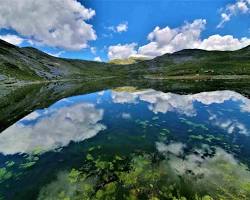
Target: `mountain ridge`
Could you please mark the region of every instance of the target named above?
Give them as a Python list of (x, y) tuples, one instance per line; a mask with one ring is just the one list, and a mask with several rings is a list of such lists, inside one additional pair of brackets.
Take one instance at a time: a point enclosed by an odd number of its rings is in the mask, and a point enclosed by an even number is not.
[(76, 59), (62, 58), (55, 57), (32, 47), (18, 47), (2, 40), (0, 40), (0, 79), (2, 83), (11, 83), (20, 81), (34, 81), (70, 79), (101, 78), (114, 76), (121, 77), (138, 78), (148, 76), (178, 76), (203, 74), (208, 75), (250, 75), (250, 45), (244, 48), (234, 51), (210, 51), (199, 49), (186, 49), (170, 54), (166, 54), (154, 58), (150, 60), (141, 60), (130, 64), (126, 63), (121, 64), (117, 63), (106, 63)]

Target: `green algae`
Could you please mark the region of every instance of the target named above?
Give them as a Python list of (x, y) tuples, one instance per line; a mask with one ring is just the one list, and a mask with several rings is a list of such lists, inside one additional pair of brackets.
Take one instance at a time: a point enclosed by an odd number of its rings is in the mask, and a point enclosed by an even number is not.
[(93, 160), (94, 160), (94, 158), (91, 154), (87, 154), (86, 159), (90, 161)]
[(98, 159), (94, 161), (94, 164), (98, 171), (105, 170), (113, 170), (114, 168), (114, 167), (113, 163), (108, 161)]
[(15, 164), (15, 162), (13, 161), (6, 161), (5, 164), (7, 168), (10, 168), (14, 166)]
[(116, 197), (117, 184), (116, 182), (113, 182), (106, 184), (103, 188), (97, 191), (95, 195), (95, 198), (99, 200), (99, 199), (102, 200), (114, 200), (118, 199)]
[(78, 179), (80, 174), (81, 174), (80, 171), (77, 170), (73, 168), (69, 173), (68, 178), (69, 178), (69, 182), (72, 183), (76, 183)]
[(203, 124), (201, 124), (195, 123), (186, 119), (187, 118), (178, 118), (181, 120), (179, 121), (185, 124), (194, 128), (199, 128), (205, 130), (206, 131), (210, 130)]
[(29, 155), (26, 155), (25, 158), (24, 162), (19, 165), (19, 168), (24, 169), (30, 168), (36, 164), (36, 163), (39, 159), (39, 158), (36, 153), (35, 155), (33, 154)]
[(190, 135), (189, 138), (195, 140), (203, 140), (205, 138), (201, 135)]
[(77, 200), (79, 199), (90, 200), (94, 199), (91, 197), (94, 195), (96, 182), (95, 178), (88, 178), (86, 174), (81, 172), (81, 174), (77, 169), (73, 169), (69, 172), (62, 172), (58, 174), (57, 180), (43, 187), (39, 193), (38, 200), (43, 200), (60, 199), (58, 200), (73, 199)]
[[(64, 173), (64, 179), (58, 178), (51, 182), (55, 175), (54, 173), (48, 178), (49, 184), (44, 186), (40, 193), (45, 195), (41, 199), (62, 199), (66, 200), (73, 199), (128, 199), (132, 200), (139, 199), (150, 199), (154, 200), (161, 199), (201, 200), (224, 199), (235, 200), (248, 199), (249, 187), (248, 176), (246, 167), (241, 167), (237, 164), (233, 164), (227, 161), (223, 163), (217, 160), (211, 163), (210, 158), (214, 157), (213, 153), (193, 149), (196, 148), (201, 148), (203, 143), (207, 144), (211, 147), (215, 148), (220, 146), (225, 150), (235, 153), (234, 149), (238, 149), (245, 146), (239, 146), (237, 141), (231, 142), (227, 137), (223, 137), (219, 130), (215, 130), (217, 134), (205, 134), (206, 128), (202, 128), (202, 124), (186, 122), (180, 123), (180, 127), (174, 127), (176, 124), (167, 124), (172, 122), (172, 118), (166, 119), (165, 124), (144, 120), (139, 120), (133, 126), (138, 125), (138, 131), (128, 130), (129, 134), (119, 140), (119, 136), (124, 133), (118, 129), (124, 127), (113, 127), (116, 133), (104, 134), (97, 137), (98, 144), (102, 144), (104, 146), (98, 146), (94, 145), (95, 140), (91, 139), (86, 144), (71, 144), (73, 148), (66, 148), (57, 155), (54, 151), (47, 154), (54, 156), (59, 162), (56, 166), (60, 173)], [(173, 153), (167, 157), (161, 154), (154, 149), (155, 140), (168, 144), (181, 141), (184, 142), (188, 137), (189, 139), (183, 152), (177, 155)], [(41, 156), (41, 160), (36, 167), (32, 167), (39, 159), (39, 150), (37, 150), (21, 164), (28, 165), (23, 168), (30, 168), (30, 170), (23, 171), (25, 176), (29, 174), (25, 171), (35, 172), (47, 162), (45, 155)], [(129, 148), (123, 147), (123, 141), (128, 138)], [(13, 170), (17, 168), (19, 161), (14, 164)], [(235, 180), (243, 177), (243, 181)], [(198, 159), (193, 153), (199, 154)], [(109, 135), (110, 143), (106, 140)], [(73, 154), (75, 157), (66, 157)], [(151, 120), (159, 120), (157, 117)], [(82, 151), (78, 145), (82, 145)], [(182, 166), (184, 170), (180, 172)], [(142, 127), (147, 130), (141, 130)], [(147, 141), (142, 139), (146, 137)], [(78, 160), (75, 155), (79, 156)], [(240, 170), (239, 174), (236, 169)], [(102, 152), (98, 150), (102, 148)], [(104, 142), (101, 140), (105, 138)]]
[(97, 148), (95, 147), (91, 147), (87, 150), (90, 152), (95, 150)]
[(34, 161), (29, 161), (31, 162), (22, 163), (20, 166), (20, 168), (27, 169), (25, 168), (29, 168), (36, 164), (36, 162)]
[(120, 160), (124, 160), (121, 156), (117, 155), (115, 156), (115, 160), (122, 161)]
[(160, 118), (157, 116), (155, 116), (151, 119), (154, 120), (158, 120)]
[(8, 170), (4, 167), (0, 168), (0, 183), (1, 183), (7, 180), (12, 178), (13, 176), (12, 172)]
[[(64, 172), (64, 175), (59, 175), (57, 180), (42, 188), (38, 199), (50, 199), (49, 196), (53, 195), (59, 199), (64, 199), (109, 200), (115, 199), (128, 200), (136, 200), (143, 199), (147, 200), (168, 199), (185, 200), (189, 199), (200, 200), (213, 200), (217, 199), (226, 200), (242, 200), (250, 197), (250, 184), (249, 179), (250, 175), (247, 171), (245, 165), (240, 165), (236, 162), (228, 155), (221, 150), (215, 156), (206, 161), (199, 167), (194, 166), (193, 170), (200, 169), (194, 174), (190, 174), (185, 171), (181, 174), (176, 172), (171, 163), (182, 160), (180, 158), (171, 156), (169, 161), (164, 159), (156, 159), (157, 155), (144, 153), (139, 155), (135, 154), (129, 162), (125, 162), (127, 167), (117, 167), (117, 165), (124, 165), (124, 159), (118, 155), (115, 155), (112, 162), (98, 159), (91, 161), (97, 170), (99, 175), (90, 171), (88, 173), (74, 168), (68, 172)], [(207, 173), (209, 169), (213, 174)], [(183, 164), (188, 166), (185, 160)], [(203, 172), (203, 176), (199, 175)]]
[(44, 151), (42, 148), (38, 147), (36, 148), (32, 151), (32, 155), (40, 155), (45, 152)]

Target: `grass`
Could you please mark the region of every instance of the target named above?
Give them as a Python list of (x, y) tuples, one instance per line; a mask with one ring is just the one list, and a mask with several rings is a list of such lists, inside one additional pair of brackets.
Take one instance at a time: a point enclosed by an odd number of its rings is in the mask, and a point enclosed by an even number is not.
[(131, 57), (127, 59), (118, 59), (105, 63), (72, 59), (57, 58), (46, 54), (34, 48), (27, 47), (25, 48), (20, 48), (0, 40), (0, 74), (1, 82), (8, 84), (23, 81), (59, 80), (64, 79), (82, 79), (91, 78), (114, 77), (134, 79), (134, 80), (145, 77), (156, 78), (167, 78), (172, 77), (172, 79), (205, 79), (209, 78), (218, 79), (231, 79), (229, 76), (235, 76), (233, 79), (250, 76), (250, 47), (235, 51), (209, 51), (190, 49), (181, 51), (171, 54), (166, 54), (155, 58), (151, 60), (147, 60), (144, 58), (137, 58)]

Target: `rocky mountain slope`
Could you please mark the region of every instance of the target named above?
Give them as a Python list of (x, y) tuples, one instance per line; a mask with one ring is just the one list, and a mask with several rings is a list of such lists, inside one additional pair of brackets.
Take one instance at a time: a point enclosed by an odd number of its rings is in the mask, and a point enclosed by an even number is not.
[(171, 54), (167, 54), (155, 58), (151, 60), (144, 60), (131, 64), (127, 64), (119, 61), (114, 64), (61, 58), (51, 56), (34, 48), (28, 47), (21, 48), (10, 44), (0, 39), (0, 82), (6, 84), (11, 84), (20, 81), (36, 81), (69, 79), (98, 78), (120, 76), (132, 78), (151, 76), (152, 79), (153, 77), (179, 76), (216, 75), (250, 75), (250, 46), (236, 51), (209, 51), (194, 49), (187, 49)]

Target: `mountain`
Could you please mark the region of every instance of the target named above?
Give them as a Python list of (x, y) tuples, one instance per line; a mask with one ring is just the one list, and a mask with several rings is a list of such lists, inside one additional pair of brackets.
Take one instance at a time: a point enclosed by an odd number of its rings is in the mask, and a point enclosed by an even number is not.
[(187, 76), (208, 75), (212, 76), (217, 75), (250, 75), (250, 46), (244, 48), (236, 51), (208, 51), (196, 49), (187, 49), (171, 54), (166, 54), (150, 60), (137, 59), (133, 58), (127, 59), (131, 62), (121, 63), (117, 61), (112, 64), (99, 62), (60, 58), (54, 57), (31, 47), (25, 47), (21, 48), (0, 40), (0, 84), (10, 84), (17, 83), (21, 81), (46, 81), (57, 80), (102, 78), (109, 77), (129, 77), (130, 79), (146, 77), (150, 76), (152, 78), (182, 76), (182, 77)]
[(144, 61), (137, 64), (137, 66), (141, 64), (140, 68), (148, 71), (150, 75), (175, 76), (200, 75), (250, 75), (250, 46), (241, 49), (236, 51), (210, 51), (195, 49), (187, 49), (176, 52), (172, 54), (167, 54), (160, 56), (148, 61)]
[(85, 61), (73, 59), (67, 59), (54, 57), (49, 55), (34, 48), (28, 47), (21, 48), (10, 44), (0, 39), (0, 80), (8, 80), (8, 82), (14, 82), (17, 80), (46, 80), (69, 79), (77, 79), (89, 77), (99, 77), (110, 76), (114, 67), (104, 63), (89, 61)]
[(147, 57), (130, 57), (126, 59), (114, 59), (109, 61), (110, 64), (123, 65), (134, 64), (142, 61), (149, 60)]

